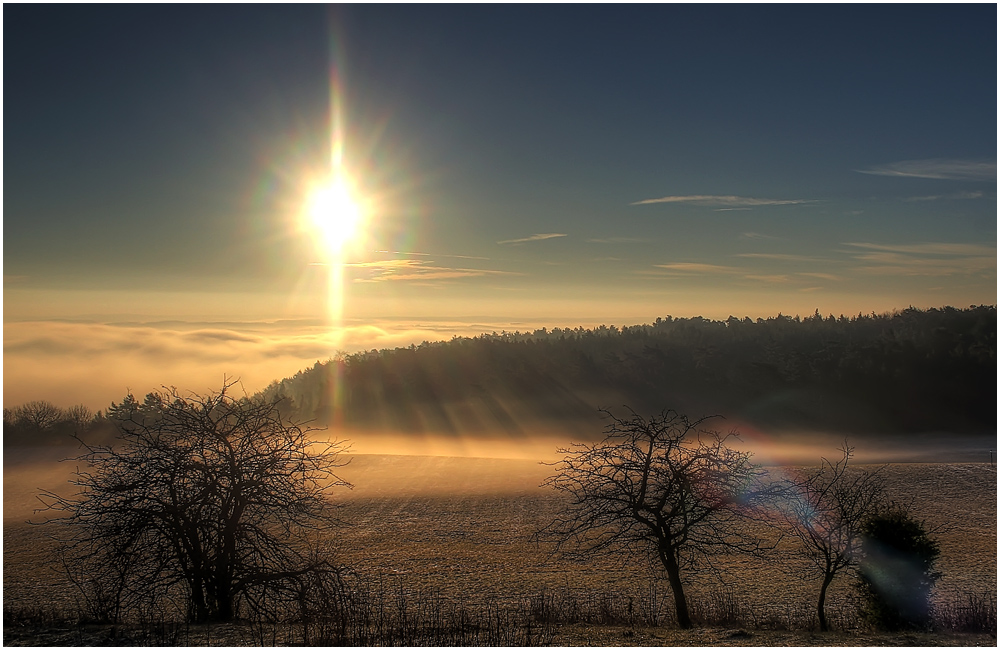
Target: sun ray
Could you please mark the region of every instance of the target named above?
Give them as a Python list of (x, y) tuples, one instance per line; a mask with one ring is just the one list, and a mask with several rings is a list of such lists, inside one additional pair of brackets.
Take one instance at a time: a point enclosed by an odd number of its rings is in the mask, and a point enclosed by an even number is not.
[[(331, 54), (330, 76), (330, 163), (332, 183), (316, 195), (319, 200), (313, 207), (314, 223), (318, 216), (331, 264), (329, 268), (328, 313), (331, 327), (337, 347), (341, 347), (342, 340), (344, 297), (344, 245), (356, 231), (360, 215), (358, 206), (352, 198), (344, 178), (343, 159), (344, 139), (341, 103), (342, 90), (336, 65), (337, 58)], [(329, 386), (330, 422), (334, 427), (340, 425), (343, 409), (343, 396), (342, 383), (339, 376), (333, 376)]]

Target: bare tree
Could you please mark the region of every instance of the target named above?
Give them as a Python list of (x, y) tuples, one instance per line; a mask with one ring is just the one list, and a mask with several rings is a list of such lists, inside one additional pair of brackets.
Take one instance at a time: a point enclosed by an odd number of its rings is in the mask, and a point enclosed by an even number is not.
[(13, 414), (17, 425), (33, 433), (45, 431), (55, 425), (62, 417), (63, 413), (58, 407), (47, 401), (41, 400), (35, 400), (16, 407)]
[(95, 422), (95, 417), (92, 411), (86, 406), (82, 404), (78, 404), (65, 409), (62, 414), (62, 418), (69, 423), (78, 432), (84, 431)]
[(750, 461), (751, 454), (732, 449), (727, 444), (736, 434), (724, 435), (699, 428), (705, 419), (693, 421), (671, 410), (647, 419), (634, 413), (623, 419), (603, 410), (610, 420), (604, 440), (595, 444), (574, 443), (570, 449), (560, 449), (563, 459), (553, 464), (558, 472), (543, 483), (570, 496), (565, 512), (539, 533), (541, 537), (554, 538), (560, 551), (570, 555), (604, 552), (653, 555), (665, 570), (674, 597), (678, 623), (684, 629), (692, 626), (684, 585), (687, 573), (702, 567), (714, 552), (735, 550), (753, 552), (761, 549), (760, 541), (747, 533), (745, 525), (755, 506), (771, 492), (759, 482), (763, 472)]
[(805, 470), (800, 477), (788, 481), (782, 510), (793, 534), (801, 543), (799, 547), (802, 553), (810, 562), (810, 573), (822, 578), (817, 607), (820, 629), (825, 632), (830, 628), (824, 611), (828, 589), (838, 574), (857, 564), (864, 523), (886, 506), (885, 481), (880, 468), (873, 471), (860, 471), (848, 467), (854, 449), (845, 443), (840, 460), (832, 462), (823, 457), (820, 467), (811, 471)]
[(231, 620), (242, 602), (250, 608), (281, 593), (290, 600), (300, 596), (302, 587), (318, 575), (334, 573), (333, 567), (310, 551), (306, 542), (311, 531), (321, 530), (332, 522), (327, 488), (349, 485), (335, 475), (339, 445), (310, 442), (309, 429), (282, 419), (278, 401), (229, 396), (233, 382), (225, 382), (220, 393), (182, 396), (174, 389), (148, 394), (142, 404), (131, 395), (108, 411), (120, 434), (112, 446), (87, 446), (77, 461), (85, 465), (70, 482), (77, 492), (67, 498), (47, 491), (42, 497), (60, 516), (50, 521), (61, 526), (67, 565), (77, 571), (78, 584), (95, 586), (112, 619), (139, 603), (150, 607), (181, 587), (187, 601), (187, 615), (192, 621)]

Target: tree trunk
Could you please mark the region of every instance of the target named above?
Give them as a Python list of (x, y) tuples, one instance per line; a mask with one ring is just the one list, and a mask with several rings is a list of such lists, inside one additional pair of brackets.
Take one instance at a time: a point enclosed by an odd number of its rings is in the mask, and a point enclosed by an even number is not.
[(203, 586), (200, 581), (194, 580), (188, 580), (191, 591), (190, 600), (192, 606), (192, 610), (190, 615), (192, 622), (201, 623), (208, 621), (209, 613)]
[(827, 590), (835, 575), (831, 572), (827, 572), (824, 577), (819, 596), (818, 605), (818, 616), (821, 631), (825, 632), (829, 630), (828, 623), (825, 614), (825, 602)]
[(225, 595), (220, 596), (218, 604), (217, 620), (221, 622), (230, 622), (234, 617), (235, 613), (233, 599), (230, 593)]
[(231, 583), (224, 577), (216, 577), (210, 588), (211, 598), (211, 620), (218, 622), (230, 622), (235, 616), (234, 598), (235, 594)]
[(679, 627), (683, 629), (691, 629), (693, 626), (688, 610), (688, 606), (680, 577), (679, 565), (673, 553), (669, 548), (665, 550), (661, 548), (659, 554), (662, 563), (667, 572), (670, 586), (674, 595), (677, 618)]

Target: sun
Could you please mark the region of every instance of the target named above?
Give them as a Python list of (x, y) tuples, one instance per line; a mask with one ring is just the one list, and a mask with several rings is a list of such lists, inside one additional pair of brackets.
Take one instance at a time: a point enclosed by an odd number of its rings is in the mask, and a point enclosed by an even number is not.
[(307, 203), (306, 216), (310, 224), (318, 233), (322, 239), (326, 252), (338, 258), (346, 247), (359, 236), (363, 218), (363, 211), (360, 203), (354, 195), (346, 181), (334, 181), (315, 187), (309, 194)]

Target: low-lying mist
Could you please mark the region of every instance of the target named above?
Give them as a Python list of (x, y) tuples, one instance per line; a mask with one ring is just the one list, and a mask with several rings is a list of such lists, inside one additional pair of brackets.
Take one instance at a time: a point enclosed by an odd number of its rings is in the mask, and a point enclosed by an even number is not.
[[(837, 433), (812, 431), (767, 433), (752, 427), (728, 426), (717, 430), (723, 434), (734, 432), (738, 435), (730, 440), (732, 447), (753, 453), (753, 461), (766, 466), (817, 465), (822, 458), (837, 459), (845, 444), (853, 449), (852, 461), (856, 463), (926, 463), (995, 462), (996, 439), (981, 436), (938, 433), (880, 435), (862, 434), (854, 436)], [(601, 428), (576, 435), (555, 428), (547, 430), (537, 430), (530, 435), (513, 437), (503, 431), (467, 436), (430, 433), (415, 434), (384, 431), (341, 431), (339, 435), (331, 436), (329, 431), (315, 432), (317, 440), (336, 440), (346, 443), (348, 456), (371, 455), (394, 455), (525, 460), (552, 462), (560, 457), (558, 450), (577, 442), (593, 443), (601, 439)]]
[[(338, 475), (354, 485), (353, 490), (337, 489), (330, 491), (334, 500), (388, 496), (512, 494), (539, 491), (541, 482), (554, 471), (548, 464), (559, 459), (558, 450), (576, 442), (593, 442), (601, 438), (601, 427), (578, 435), (554, 428), (529, 430), (524, 436), (512, 437), (507, 431), (497, 430), (472, 436), (434, 433), (417, 434), (388, 431), (317, 430), (311, 434), (317, 442), (338, 441), (343, 447)], [(68, 482), (81, 464), (70, 460), (82, 451), (73, 446), (6, 448), (4, 455), (4, 520), (13, 523), (48, 518), (38, 494), (43, 489), (65, 494), (72, 489)], [(903, 436), (850, 436), (845, 441), (854, 448), (854, 464), (912, 463), (987, 463), (995, 460), (995, 439), (949, 434), (922, 434)], [(838, 459), (846, 438), (841, 434), (810, 431), (766, 433), (748, 426), (735, 426), (741, 437), (730, 441), (734, 447), (754, 453), (753, 461), (766, 466), (806, 466), (819, 464), (821, 458)], [(718, 429), (724, 433), (733, 430), (732, 426)]]

